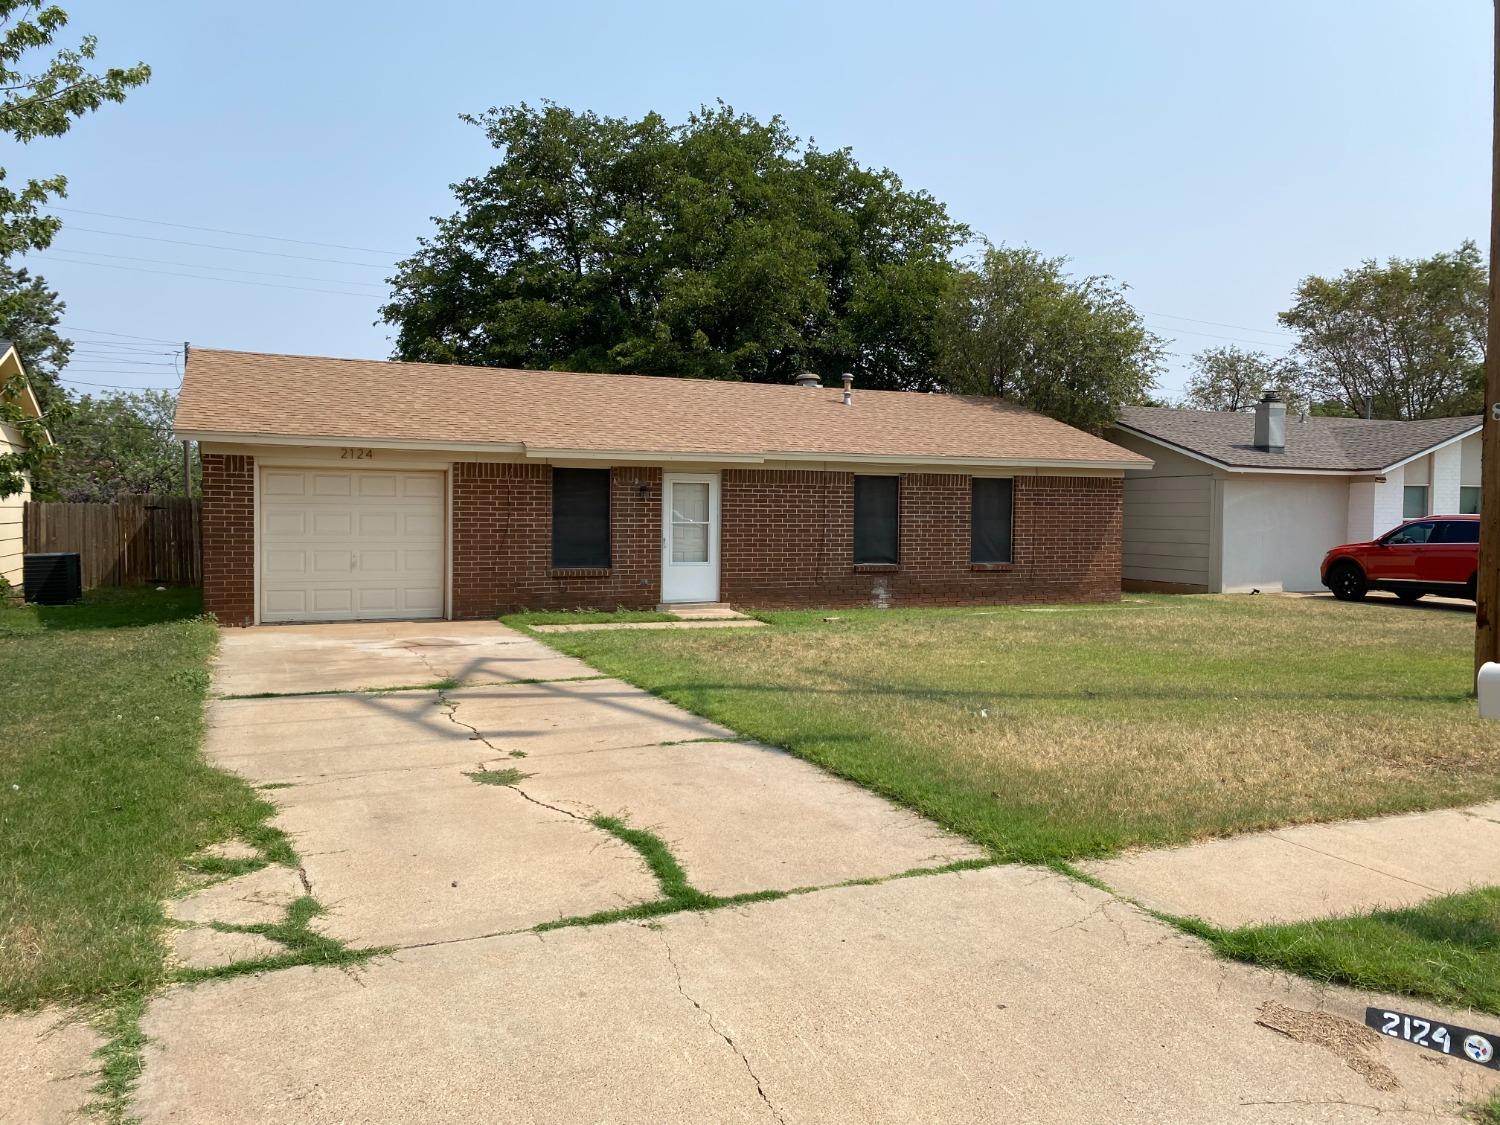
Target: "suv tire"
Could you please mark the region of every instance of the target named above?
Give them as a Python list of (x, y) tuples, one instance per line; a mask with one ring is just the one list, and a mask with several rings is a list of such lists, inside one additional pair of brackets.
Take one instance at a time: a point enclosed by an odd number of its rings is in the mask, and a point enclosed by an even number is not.
[(1468, 581), (1465, 588), (1464, 597), (1469, 600), (1477, 602), (1477, 575), (1473, 575)]
[(1358, 565), (1350, 562), (1345, 562), (1337, 565), (1328, 575), (1328, 584), (1335, 597), (1339, 600), (1355, 602), (1363, 600), (1369, 590), (1364, 573)]
[(1395, 594), (1400, 602), (1408, 605), (1417, 603), (1424, 595), (1424, 591), (1416, 591), (1406, 590), (1404, 591), (1399, 591)]

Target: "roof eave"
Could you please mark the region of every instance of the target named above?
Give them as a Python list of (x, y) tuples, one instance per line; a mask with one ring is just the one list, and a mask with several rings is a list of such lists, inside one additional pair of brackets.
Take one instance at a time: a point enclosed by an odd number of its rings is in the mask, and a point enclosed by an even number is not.
[(350, 447), (463, 453), (518, 454), (530, 460), (582, 460), (626, 462), (691, 461), (697, 463), (762, 464), (768, 461), (819, 462), (883, 465), (948, 465), (990, 468), (1030, 468), (1117, 471), (1150, 469), (1152, 461), (1139, 455), (1117, 458), (1008, 458), (926, 455), (850, 454), (835, 451), (817, 452), (766, 451), (762, 453), (702, 450), (655, 451), (620, 449), (587, 449), (536, 446), (523, 443), (479, 443), (344, 436), (249, 433), (180, 427), (173, 430), (177, 440), (242, 445), (296, 445), (322, 447)]

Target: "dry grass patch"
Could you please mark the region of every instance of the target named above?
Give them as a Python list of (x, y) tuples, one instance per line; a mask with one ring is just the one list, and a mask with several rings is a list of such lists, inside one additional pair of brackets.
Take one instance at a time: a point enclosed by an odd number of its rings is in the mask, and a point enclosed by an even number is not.
[(1042, 860), (1104, 854), (1125, 846), (1160, 844), (1285, 824), (1453, 805), (1500, 795), (1500, 731), (1477, 720), (1468, 691), (1473, 616), (1447, 609), (1268, 597), (1140, 597), (1113, 606), (1018, 609), (801, 612), (764, 614), (774, 628), (754, 631), (596, 633), (548, 638), (565, 651), (750, 736), (788, 749), (915, 807), (1009, 857)]

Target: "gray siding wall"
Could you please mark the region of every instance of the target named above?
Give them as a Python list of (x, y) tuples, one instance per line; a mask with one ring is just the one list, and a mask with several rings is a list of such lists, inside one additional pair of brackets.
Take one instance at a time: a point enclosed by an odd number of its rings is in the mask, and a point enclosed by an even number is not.
[(1163, 587), (1200, 592), (1214, 592), (1220, 588), (1216, 538), (1220, 531), (1217, 510), (1220, 500), (1213, 468), (1115, 430), (1108, 433), (1109, 440), (1152, 458), (1157, 464), (1147, 473), (1127, 472), (1124, 487), (1124, 523), (1122, 547), (1122, 582), (1137, 588)]

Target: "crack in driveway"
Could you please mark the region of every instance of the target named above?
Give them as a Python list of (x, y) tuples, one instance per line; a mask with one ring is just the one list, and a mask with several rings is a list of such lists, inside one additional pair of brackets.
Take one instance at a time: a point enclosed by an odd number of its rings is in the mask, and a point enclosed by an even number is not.
[(673, 972), (678, 993), (703, 1015), (709, 1028), (722, 1039), (738, 1057), (755, 1086), (757, 1093), (767, 1109), (781, 1125), (785, 1125), (785, 1118), (770, 1099), (760, 1078), (755, 1071), (746, 1054), (729, 1034), (720, 1027), (712, 1014), (697, 1000), (687, 992), (682, 980), (681, 971), (665, 931), (657, 930)]

